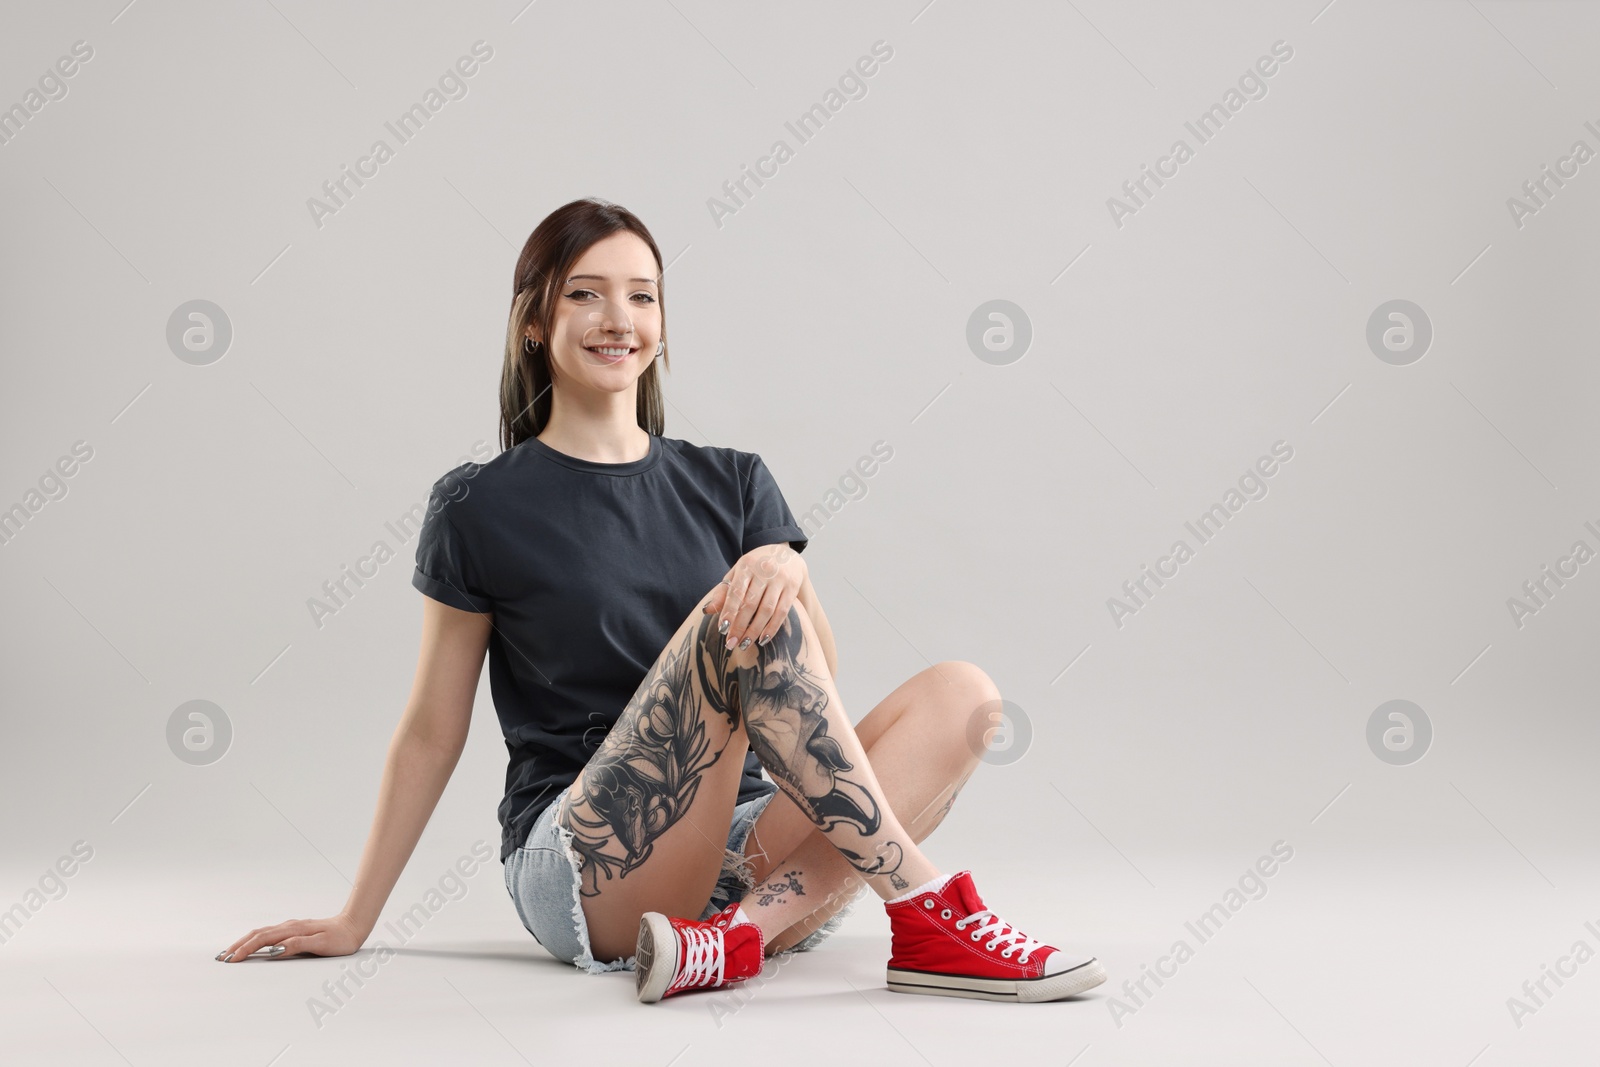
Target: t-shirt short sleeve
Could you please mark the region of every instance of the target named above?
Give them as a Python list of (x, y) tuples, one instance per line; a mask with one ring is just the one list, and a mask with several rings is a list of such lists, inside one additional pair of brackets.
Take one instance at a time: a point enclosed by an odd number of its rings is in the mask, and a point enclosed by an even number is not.
[(466, 480), (474, 465), (469, 464), (448, 473), (434, 484), (418, 540), (412, 584), (424, 594), (451, 607), (466, 611), (485, 613), (492, 611), (492, 604), (482, 586), (478, 564), (457, 522), (462, 516), (454, 515), (466, 494)]
[(747, 553), (753, 549), (764, 545), (786, 542), (797, 552), (803, 551), (808, 541), (807, 536), (796, 521), (774, 478), (759, 455), (752, 454), (744, 488), (744, 528), (741, 553)]

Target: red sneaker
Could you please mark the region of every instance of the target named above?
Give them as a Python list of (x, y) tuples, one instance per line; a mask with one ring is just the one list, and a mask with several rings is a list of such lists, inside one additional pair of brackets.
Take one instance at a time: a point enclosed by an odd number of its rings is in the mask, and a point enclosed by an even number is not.
[(636, 987), (639, 1000), (648, 1004), (687, 990), (721, 987), (748, 979), (760, 973), (764, 959), (764, 937), (758, 925), (733, 920), (741, 902), (735, 901), (706, 921), (669, 917), (659, 912), (647, 912), (642, 916), (636, 951)]
[(1071, 956), (1022, 933), (986, 908), (973, 885), (970, 870), (953, 875), (941, 891), (924, 893), (909, 900), (885, 905), (891, 921), (892, 953), (886, 974), (890, 991), (1016, 1002), (1046, 1002), (1078, 994), (1105, 982), (1106, 972), (1094, 957)]

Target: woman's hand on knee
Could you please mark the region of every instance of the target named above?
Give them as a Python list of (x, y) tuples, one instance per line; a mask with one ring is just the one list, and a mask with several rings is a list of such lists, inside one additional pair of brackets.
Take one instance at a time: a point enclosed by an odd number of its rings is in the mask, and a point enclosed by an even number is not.
[(322, 956), (339, 956), (351, 954), (361, 948), (369, 931), (363, 933), (347, 916), (340, 915), (329, 918), (306, 920), (292, 920), (269, 927), (254, 930), (218, 954), (216, 958), (225, 962), (240, 962), (262, 948), (279, 948), (271, 955), (275, 958), (285, 958), (299, 954)]
[(738, 559), (703, 607), (704, 614), (719, 613), (724, 624), (723, 632), (729, 648), (741, 647), (749, 640), (764, 645), (784, 623), (806, 580), (807, 564), (786, 542), (756, 548)]

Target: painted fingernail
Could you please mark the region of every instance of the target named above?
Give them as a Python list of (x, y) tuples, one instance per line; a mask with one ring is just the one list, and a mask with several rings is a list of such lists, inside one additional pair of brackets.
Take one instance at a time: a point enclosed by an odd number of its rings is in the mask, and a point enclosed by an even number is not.
[(751, 643), (751, 638), (747, 637), (739, 644), (739, 650), (744, 650), (748, 648)]
[(220, 951), (214, 956), (214, 960), (221, 961), (223, 957), (224, 951)]
[(229, 952), (223, 959), (222, 962), (230, 962), (233, 957), (233, 953)]
[(765, 634), (757, 642), (758, 646), (763, 646), (770, 640), (771, 636), (770, 634)]
[(726, 634), (731, 624), (731, 620), (727, 618), (722, 618), (719, 628), (719, 634)]
[(266, 950), (266, 956), (273, 957), (281, 955), (287, 950), (284, 945), (274, 945)]

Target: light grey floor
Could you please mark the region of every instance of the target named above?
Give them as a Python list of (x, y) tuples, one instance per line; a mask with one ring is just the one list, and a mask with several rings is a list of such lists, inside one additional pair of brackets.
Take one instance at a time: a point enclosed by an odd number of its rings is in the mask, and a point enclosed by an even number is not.
[[(883, 987), (889, 925), (879, 903), (867, 897), (829, 945), (769, 967), (740, 997), (707, 991), (648, 1006), (635, 1002), (630, 975), (585, 976), (545, 955), (523, 932), (504, 893), (498, 862), (482, 870), (381, 966), (369, 947), (356, 957), (218, 964), (210, 958), (231, 933), (279, 916), (318, 913), (322, 895), (290, 888), (326, 877), (326, 870), (264, 851), (255, 870), (238, 855), (206, 873), (149, 871), (141, 876), (91, 861), (0, 950), (0, 1061), (9, 1064), (257, 1064), (614, 1062), (631, 1064), (750, 1063), (759, 1053), (785, 1063), (998, 1064), (1009, 1050), (1033, 1064), (1433, 1064), (1484, 1067), (1580, 1063), (1592, 1054), (1600, 963), (1585, 963), (1516, 1027), (1506, 1001), (1578, 941), (1600, 942), (1575, 916), (1600, 916), (1555, 888), (1488, 827), (1471, 828), (1435, 853), (1354, 854), (1316, 841), (1337, 806), (1304, 832), (1293, 856), (1204, 943), (1184, 924), (1221, 900), (1254, 855), (1143, 856), (1137, 869), (1081, 822), (1053, 831), (1081, 856), (1071, 864), (1061, 852), (1028, 878), (997, 855), (972, 864), (987, 901), (1030, 933), (1098, 953), (1112, 974), (1109, 983), (1076, 1000), (1032, 1007), (899, 995)], [(1195, 951), (1159, 988), (1137, 1002), (1122, 988), (1182, 939)], [(325, 983), (357, 963), (372, 975), (319, 1023), (310, 1009)], [(424, 899), (429, 880), (408, 874), (385, 919)], [(1593, 872), (1555, 857), (1541, 864), (1567, 885), (1592, 884)]]

